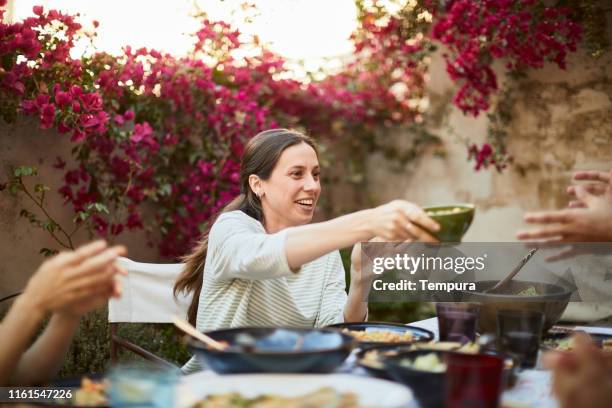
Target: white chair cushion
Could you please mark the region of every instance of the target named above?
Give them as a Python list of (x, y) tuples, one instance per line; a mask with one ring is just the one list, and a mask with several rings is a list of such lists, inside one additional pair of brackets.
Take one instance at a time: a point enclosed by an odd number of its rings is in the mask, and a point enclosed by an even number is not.
[(109, 308), (108, 322), (155, 323), (171, 323), (173, 316), (187, 317), (186, 316), (193, 294), (186, 296), (180, 293), (177, 299), (173, 294), (173, 287), (177, 277), (183, 270), (185, 264), (156, 264), (135, 262), (126, 258), (120, 258), (118, 263), (128, 271), (128, 275), (121, 277), (123, 284), (122, 296), (117, 299), (110, 299), (108, 304)]

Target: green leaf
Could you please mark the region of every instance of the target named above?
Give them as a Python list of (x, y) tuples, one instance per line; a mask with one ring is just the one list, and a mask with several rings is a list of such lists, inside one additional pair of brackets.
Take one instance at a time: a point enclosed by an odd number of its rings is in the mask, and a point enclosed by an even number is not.
[(40, 227), (42, 224), (35, 214), (23, 208), (20, 212), (20, 217), (26, 218), (31, 224)]
[(109, 214), (110, 213), (108, 209), (105, 204), (99, 203), (95, 203), (94, 206), (97, 212), (103, 212), (107, 214)]
[(14, 183), (9, 186), (9, 192), (14, 195), (15, 195), (22, 189), (20, 185), (15, 183)]
[(37, 168), (33, 166), (21, 166), (16, 168), (15, 168), (13, 172), (14, 176), (17, 177), (28, 176), (37, 175)]
[(59, 253), (59, 251), (55, 249), (46, 248), (42, 248), (39, 250), (39, 254), (43, 254), (45, 257), (49, 257)]
[(170, 196), (172, 191), (172, 185), (170, 184), (165, 184), (161, 185), (158, 191), (159, 191), (159, 195), (164, 196)]
[(55, 222), (51, 220), (47, 220), (46, 222), (42, 223), (42, 228), (47, 231), (51, 233), (52, 233), (56, 230), (58, 226)]
[(79, 211), (73, 219), (73, 222), (77, 222), (79, 220), (84, 221), (91, 215), (87, 212), (83, 211)]
[(34, 191), (37, 193), (41, 193), (43, 192), (50, 191), (50, 188), (47, 186), (43, 184), (36, 184), (34, 187)]

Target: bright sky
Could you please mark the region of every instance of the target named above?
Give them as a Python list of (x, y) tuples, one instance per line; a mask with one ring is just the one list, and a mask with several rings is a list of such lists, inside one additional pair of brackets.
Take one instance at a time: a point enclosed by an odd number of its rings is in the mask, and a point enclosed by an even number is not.
[[(20, 19), (32, 15), (32, 6), (37, 5), (72, 12), (81, 12), (83, 23), (97, 19), (100, 23), (96, 45), (99, 49), (114, 53), (118, 52), (124, 45), (153, 48), (177, 55), (185, 54), (190, 47), (190, 39), (184, 34), (196, 32), (197, 22), (189, 16), (196, 4), (214, 19), (231, 21), (232, 11), (239, 10), (243, 0), (38, 0), (12, 0), (13, 19)], [(254, 0), (260, 12), (250, 26), (239, 25), (240, 31), (258, 35), (262, 41), (267, 42), (272, 50), (290, 59), (304, 59), (308, 69), (315, 69), (322, 64), (325, 58), (349, 54), (352, 48), (348, 38), (356, 25), (356, 8), (353, 0)]]

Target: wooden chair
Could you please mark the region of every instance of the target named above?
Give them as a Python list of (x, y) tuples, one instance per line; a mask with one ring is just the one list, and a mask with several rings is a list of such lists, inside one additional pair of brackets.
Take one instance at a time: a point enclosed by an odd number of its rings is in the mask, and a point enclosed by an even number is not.
[(191, 302), (192, 294), (188, 296), (180, 295), (176, 300), (172, 290), (177, 277), (183, 269), (184, 264), (159, 264), (135, 262), (126, 258), (120, 258), (118, 263), (128, 271), (127, 276), (123, 276), (123, 289), (122, 296), (118, 299), (111, 299), (108, 303), (108, 318), (111, 335), (111, 361), (116, 363), (119, 348), (123, 347), (152, 362), (164, 364), (171, 364), (160, 357), (118, 335), (118, 327), (120, 323), (172, 323), (172, 316), (180, 316), (186, 318), (188, 308)]

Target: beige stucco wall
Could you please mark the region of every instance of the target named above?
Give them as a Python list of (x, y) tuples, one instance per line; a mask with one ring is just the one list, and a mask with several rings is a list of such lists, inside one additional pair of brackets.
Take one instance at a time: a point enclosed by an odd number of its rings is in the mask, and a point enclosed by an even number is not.
[[(379, 154), (369, 155), (366, 189), (380, 203), (396, 198), (405, 198), (423, 205), (430, 205), (457, 202), (471, 202), (477, 205), (477, 214), (474, 222), (464, 239), (468, 241), (513, 241), (516, 231), (523, 225), (522, 218), (525, 211), (565, 207), (568, 201), (565, 191), (573, 171), (580, 169), (594, 169), (607, 170), (612, 168), (612, 53), (608, 50), (600, 59), (593, 59), (584, 50), (570, 55), (566, 72), (551, 64), (529, 73), (526, 79), (513, 83), (516, 89), (516, 99), (511, 110), (512, 120), (509, 126), (508, 148), (516, 163), (500, 175), (494, 170), (473, 171), (474, 162), (468, 162), (464, 140), (484, 142), (489, 121), (483, 113), (477, 118), (467, 117), (450, 103), (455, 87), (448, 77), (442, 55), (443, 49), (434, 54), (428, 86), (433, 113), (429, 130), (441, 137), (446, 154), (442, 157), (429, 154), (399, 170)], [(612, 11), (607, 11), (607, 34), (612, 44)], [(404, 136), (398, 130), (399, 135), (389, 135), (397, 140), (399, 149)], [(501, 85), (508, 80), (502, 75), (498, 75)]]
[[(18, 217), (22, 208), (41, 214), (34, 204), (23, 195), (13, 196), (6, 191), (0, 192), (0, 296), (20, 290), (25, 284), (30, 276), (45, 258), (38, 252), (42, 247), (60, 248), (48, 233), (30, 225), (26, 219)], [(0, 184), (9, 180), (9, 166), (36, 165), (39, 169), (39, 178), (32, 178), (32, 183), (44, 183), (56, 189), (61, 185), (63, 172), (53, 169), (52, 165), (58, 155), (66, 161), (70, 156), (71, 145), (68, 141), (68, 136), (59, 134), (54, 131), (38, 129), (37, 120), (22, 118), (16, 124), (8, 125), (0, 121)], [(159, 260), (155, 250), (146, 247), (144, 233), (128, 233), (120, 236), (117, 242), (128, 245), (129, 254), (133, 259), (154, 262)], [(48, 194), (49, 212), (61, 225), (72, 227), (71, 219), (74, 215), (70, 207), (64, 207), (60, 196), (53, 191)], [(89, 241), (89, 234), (79, 231), (73, 240), (76, 245)]]

